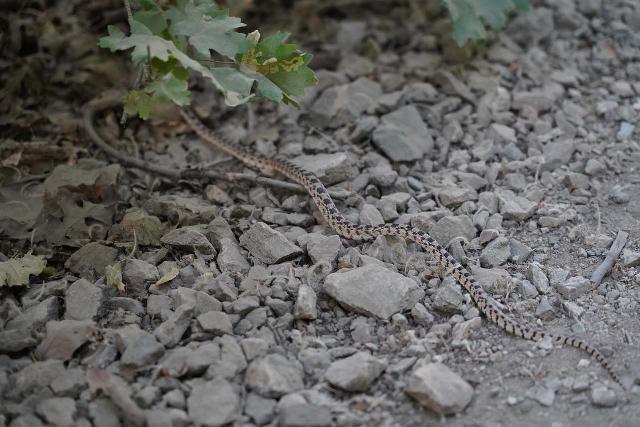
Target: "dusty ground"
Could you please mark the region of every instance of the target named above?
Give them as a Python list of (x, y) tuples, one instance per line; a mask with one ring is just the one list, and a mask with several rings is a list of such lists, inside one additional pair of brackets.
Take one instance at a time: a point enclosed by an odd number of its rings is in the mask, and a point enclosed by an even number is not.
[[(428, 4), (422, 17), (402, 2), (372, 5), (365, 13), (357, 2), (318, 11), (298, 5), (296, 22), (271, 19), (263, 8), (245, 10), (250, 25), (268, 19), (265, 27), (290, 28), (314, 58), (321, 85), (307, 94), (301, 111), (260, 103), (229, 112), (214, 95), (196, 96), (197, 110), (226, 136), (263, 154), (295, 159), (317, 172), (340, 198), (337, 206), (354, 221), (411, 223), (437, 236), (463, 236), (448, 247), (471, 268), (487, 267), (482, 285), (517, 318), (552, 332), (577, 335), (604, 351), (628, 389), (624, 393), (598, 364), (576, 349), (552, 347), (508, 336), (483, 318), (478, 326), (473, 305), (412, 246), (394, 240), (359, 243), (335, 238), (304, 195), (250, 180), (165, 180), (134, 168), (122, 167), (92, 145), (80, 117), (87, 102), (109, 90), (123, 90), (132, 79), (124, 57), (99, 51), (95, 42), (109, 24), (124, 22), (120, 2), (8, 4), (6, 18), (0, 18), (0, 71), (5, 78), (0, 105), (0, 262), (32, 252), (46, 260), (48, 267), (25, 286), (3, 287), (0, 322), (0, 422), (10, 426), (65, 425), (297, 425), (606, 426), (636, 426), (640, 419), (640, 148), (636, 123), (640, 114), (640, 8), (636, 1), (540, 1), (485, 44), (458, 50), (450, 40), (447, 19)], [(178, 169), (196, 166), (239, 173), (240, 164), (204, 147), (172, 111), (146, 123), (131, 118), (123, 131), (118, 110), (99, 111), (96, 128), (115, 138), (122, 152)], [(371, 302), (355, 314), (345, 296), (329, 296), (328, 284), (350, 268), (377, 265), (410, 278), (403, 284), (425, 291), (425, 298), (396, 306), (364, 292), (354, 297)], [(440, 361), (454, 373), (431, 381), (446, 390), (442, 400), (454, 406), (470, 392), (471, 403), (443, 418), (405, 394), (416, 370)], [(619, 231), (628, 233), (625, 251), (599, 286), (588, 281)], [(125, 290), (107, 284), (104, 268), (120, 262)], [(277, 236), (267, 246), (255, 233), (258, 222)], [(414, 117), (389, 131), (384, 121), (400, 110), (399, 117)], [(583, 291), (567, 294), (566, 281), (583, 278)], [(397, 313), (382, 319), (371, 313), (388, 303)], [(397, 146), (418, 154), (407, 160), (398, 155)], [(525, 213), (507, 205), (516, 199), (528, 206)], [(278, 260), (263, 255), (277, 248), (286, 254)], [(465, 380), (473, 390), (446, 387)], [(379, 283), (385, 289), (394, 289), (395, 283)]]

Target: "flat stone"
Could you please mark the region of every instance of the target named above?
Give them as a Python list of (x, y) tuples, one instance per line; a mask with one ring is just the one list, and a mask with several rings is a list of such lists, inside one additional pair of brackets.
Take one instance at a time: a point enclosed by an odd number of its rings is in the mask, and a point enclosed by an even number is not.
[(60, 375), (64, 375), (65, 371), (64, 362), (57, 360), (49, 360), (41, 362), (34, 362), (26, 366), (15, 374), (14, 380), (15, 388), (18, 393), (26, 393), (35, 388), (40, 388), (48, 386)]
[(31, 331), (41, 329), (49, 321), (58, 319), (60, 315), (60, 305), (59, 298), (55, 296), (52, 296), (45, 299), (39, 303), (30, 307), (21, 314), (8, 322), (5, 326), (6, 330), (16, 330), (23, 331), (26, 335), (30, 335)]
[(336, 361), (331, 364), (325, 373), (325, 377), (328, 382), (334, 386), (346, 391), (353, 392), (363, 392), (369, 389), (370, 385), (381, 375), (385, 368), (385, 363), (365, 352), (358, 352), (350, 356)]
[(278, 398), (286, 394), (299, 390), (303, 388), (302, 369), (298, 361), (291, 361), (279, 354), (269, 354), (250, 363), (245, 374), (245, 382), (248, 388), (265, 397), (269, 397)]
[(424, 291), (420, 289), (414, 281), (398, 273), (393, 272), (379, 265), (371, 264), (344, 272), (332, 273), (325, 278), (324, 289), (327, 294), (334, 298), (342, 305), (358, 313), (376, 317), (385, 320), (389, 319), (393, 314), (412, 307), (424, 296)]
[(424, 406), (441, 415), (451, 415), (461, 412), (470, 403), (473, 393), (473, 388), (463, 379), (457, 374), (452, 371), (445, 365), (441, 363), (429, 363), (420, 367), (413, 371), (408, 380), (405, 393), (415, 399)]
[(410, 161), (420, 159), (433, 150), (434, 142), (420, 114), (415, 106), (411, 105), (407, 105), (391, 113), (385, 115), (381, 118), (381, 122), (374, 132), (372, 136), (373, 143), (388, 157), (393, 161)]
[(187, 226), (171, 230), (162, 236), (161, 242), (166, 245), (171, 246), (185, 250), (192, 250), (195, 248), (207, 254), (215, 253), (215, 249), (211, 243), (206, 237), (204, 232), (201, 228), (193, 226)]
[(458, 206), (465, 202), (478, 200), (478, 195), (477, 191), (471, 188), (463, 187), (451, 187), (440, 190), (439, 195), (440, 201), (444, 206), (449, 207)]
[(332, 424), (332, 419), (331, 410), (325, 407), (304, 403), (294, 404), (284, 406), (279, 413), (279, 426), (284, 427), (330, 427)]
[(209, 332), (216, 336), (233, 333), (233, 326), (227, 314), (220, 311), (210, 311), (205, 313), (204, 313), (197, 317), (197, 321), (205, 332)]
[(367, 225), (380, 225), (385, 223), (384, 218), (375, 206), (370, 204), (364, 204), (361, 208), (359, 214), (359, 220), (360, 224)]
[(165, 349), (163, 345), (157, 341), (153, 335), (145, 331), (139, 331), (135, 338), (128, 342), (120, 360), (123, 365), (138, 369), (153, 364), (157, 361), (164, 355)]
[(122, 272), (123, 281), (126, 285), (128, 295), (139, 296), (145, 296), (148, 294), (147, 289), (150, 284), (157, 281), (160, 276), (158, 269), (156, 266), (145, 261), (136, 259), (128, 259), (124, 265)]
[(216, 427), (225, 425), (234, 421), (239, 417), (241, 405), (240, 397), (232, 385), (224, 379), (218, 378), (208, 382), (196, 384), (192, 389), (189, 397), (187, 401), (188, 412), (189, 416), (196, 424), (211, 427)]
[(537, 211), (538, 204), (523, 197), (511, 195), (507, 196), (499, 198), (500, 204), (500, 213), (505, 217), (503, 218), (519, 221), (523, 221), (531, 217)]
[(338, 153), (306, 155), (298, 156), (291, 160), (292, 163), (314, 174), (326, 185), (330, 185), (344, 181), (356, 175), (358, 171), (354, 164), (352, 157), (347, 152), (338, 152)]
[(250, 227), (240, 238), (240, 244), (244, 247), (254, 256), (259, 260), (267, 264), (275, 264), (295, 258), (303, 253), (299, 247), (289, 241), (283, 234), (278, 231), (274, 230), (266, 224), (261, 222), (257, 222)]
[(84, 278), (90, 280), (94, 280), (103, 275), (105, 271), (106, 266), (113, 264), (117, 257), (119, 250), (95, 242), (91, 242), (79, 249), (70, 256), (65, 263), (66, 268)]
[(72, 427), (74, 424), (74, 417), (76, 410), (76, 405), (74, 399), (66, 397), (54, 397), (52, 398), (44, 399), (37, 404), (36, 411), (45, 421), (57, 427)]
[(329, 126), (335, 128), (351, 123), (359, 117), (366, 111), (376, 106), (376, 100), (382, 96), (382, 90), (380, 84), (364, 77), (362, 77), (351, 83), (329, 87), (316, 99), (309, 110), (314, 121), (321, 126)]
[(340, 237), (336, 235), (329, 236), (325, 236), (314, 234), (309, 234), (310, 237), (307, 243), (307, 251), (309, 256), (314, 264), (321, 262), (327, 262), (332, 265), (335, 263), (340, 251), (344, 249)]
[(91, 320), (97, 318), (102, 305), (104, 301), (104, 296), (103, 289), (85, 279), (80, 279), (71, 284), (65, 293), (65, 304), (66, 308), (65, 315), (65, 319), (76, 320)]
[(40, 360), (53, 359), (64, 360), (68, 360), (72, 358), (74, 352), (93, 337), (97, 330), (95, 323), (91, 321), (62, 320), (64, 321), (51, 321), (47, 323), (45, 339), (40, 344), (36, 350), (35, 356)]
[(315, 292), (312, 287), (306, 284), (302, 284), (298, 289), (298, 293), (294, 310), (294, 315), (296, 319), (307, 320), (313, 320), (317, 318), (317, 309), (316, 305), (317, 301), (317, 297)]
[(254, 393), (249, 393), (247, 396), (244, 411), (257, 425), (264, 425), (272, 421), (275, 417), (274, 412), (276, 405), (276, 400), (266, 398)]
[(189, 327), (194, 308), (192, 305), (184, 304), (176, 309), (174, 313), (166, 320), (157, 327), (154, 332), (155, 337), (166, 347), (170, 348), (178, 344), (184, 334)]
[(462, 311), (463, 297), (460, 287), (453, 279), (448, 277), (444, 281), (442, 285), (438, 287), (433, 297), (433, 309), (444, 312), (460, 313)]
[(539, 292), (545, 294), (550, 291), (550, 283), (548, 278), (540, 264), (536, 262), (532, 262), (529, 266), (527, 276)]
[(85, 371), (81, 368), (71, 368), (66, 370), (64, 374), (57, 377), (53, 380), (50, 386), (54, 393), (59, 396), (77, 397), (80, 392), (87, 386), (86, 375)]
[(575, 276), (570, 278), (563, 282), (556, 284), (555, 287), (559, 294), (563, 296), (565, 299), (574, 300), (579, 297), (594, 289), (595, 285), (587, 278), (579, 276)]
[(216, 260), (221, 272), (245, 273), (250, 270), (251, 266), (244, 256), (241, 252), (241, 249), (235, 239), (223, 238), (219, 240), (220, 247), (219, 252)]
[(482, 251), (480, 257), (480, 263), (482, 267), (491, 268), (499, 266), (505, 263), (511, 257), (511, 249), (509, 244), (509, 240), (505, 237), (498, 237), (487, 245)]
[(9, 330), (0, 331), (0, 353), (12, 353), (21, 351), (32, 347), (36, 345), (38, 341), (23, 329), (11, 329)]
[(617, 398), (615, 392), (611, 390), (604, 386), (597, 386), (592, 388), (591, 397), (594, 406), (605, 407), (615, 407), (617, 404)]
[(431, 236), (439, 243), (444, 246), (445, 246), (453, 239), (457, 237), (463, 237), (465, 240), (470, 241), (476, 236), (476, 230), (471, 219), (465, 215), (457, 216), (449, 215), (439, 219), (430, 231)]
[(622, 260), (623, 266), (628, 267), (635, 267), (640, 266), (640, 252), (636, 252), (626, 249), (624, 249), (622, 255)]

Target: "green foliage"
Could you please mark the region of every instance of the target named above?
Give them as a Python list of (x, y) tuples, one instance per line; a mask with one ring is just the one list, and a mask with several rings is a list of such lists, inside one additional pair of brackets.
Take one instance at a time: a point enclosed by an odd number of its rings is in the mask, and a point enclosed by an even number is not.
[(502, 29), (506, 21), (508, 14), (515, 10), (526, 11), (528, 8), (528, 0), (441, 0), (450, 13), (453, 23), (453, 37), (459, 46), (463, 46), (466, 42), (470, 40), (474, 42), (485, 39), (487, 35), (485, 23), (495, 30)]
[(303, 96), (305, 87), (317, 84), (317, 78), (308, 65), (313, 56), (299, 51), (295, 44), (285, 44), (289, 33), (277, 33), (261, 41), (259, 32), (255, 31), (248, 36), (235, 30), (244, 26), (239, 18), (230, 17), (227, 10), (220, 9), (210, 0), (178, 0), (175, 5), (165, 10), (158, 5), (155, 0), (140, 0), (141, 10), (136, 12), (129, 21), (131, 31), (128, 36), (115, 26), (108, 26), (108, 35), (99, 40), (99, 47), (109, 48), (112, 52), (133, 49), (131, 56), (134, 64), (146, 63), (150, 74), (142, 90), (131, 90), (125, 98), (125, 110), (146, 119), (156, 107), (164, 103), (173, 102), (180, 106), (190, 104), (190, 94), (187, 81), (192, 71), (203, 76), (224, 95), (227, 105), (234, 106), (262, 97), (275, 101), (299, 105), (293, 98)]

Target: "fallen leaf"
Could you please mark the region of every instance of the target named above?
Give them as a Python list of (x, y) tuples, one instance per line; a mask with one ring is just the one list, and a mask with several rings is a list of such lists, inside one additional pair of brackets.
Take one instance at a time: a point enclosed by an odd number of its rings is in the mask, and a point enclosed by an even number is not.
[(177, 277), (179, 273), (179, 269), (175, 267), (173, 267), (154, 284), (157, 286), (162, 285), (168, 283)]
[(119, 261), (111, 265), (106, 266), (105, 269), (106, 282), (109, 287), (114, 287), (120, 292), (125, 292), (125, 286), (122, 280), (122, 265)]
[(44, 256), (39, 256), (33, 255), (29, 252), (24, 257), (9, 259), (8, 261), (0, 262), (0, 287), (5, 286), (24, 286), (29, 284), (29, 279), (30, 275), (39, 275), (46, 266), (46, 261)]

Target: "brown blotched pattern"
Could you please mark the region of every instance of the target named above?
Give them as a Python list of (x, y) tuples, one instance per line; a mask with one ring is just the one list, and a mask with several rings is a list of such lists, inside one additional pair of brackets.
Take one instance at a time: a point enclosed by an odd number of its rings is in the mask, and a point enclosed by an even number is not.
[(479, 310), (491, 321), (507, 332), (525, 339), (536, 341), (549, 337), (555, 342), (584, 350), (601, 364), (618, 384), (622, 385), (619, 378), (605, 357), (598, 350), (581, 339), (559, 335), (550, 334), (539, 329), (525, 326), (519, 322), (506, 316), (500, 308), (489, 299), (485, 291), (467, 270), (458, 262), (434, 239), (426, 232), (404, 225), (391, 224), (375, 225), (362, 225), (351, 223), (341, 215), (324, 186), (314, 174), (286, 161), (261, 158), (233, 145), (226, 143), (212, 133), (192, 112), (180, 110), (183, 117), (200, 137), (238, 159), (250, 167), (262, 171), (276, 171), (305, 187), (313, 199), (322, 215), (336, 232), (343, 237), (355, 240), (368, 240), (380, 235), (397, 236), (414, 241), (436, 258), (437, 262), (457, 280), (469, 293)]

